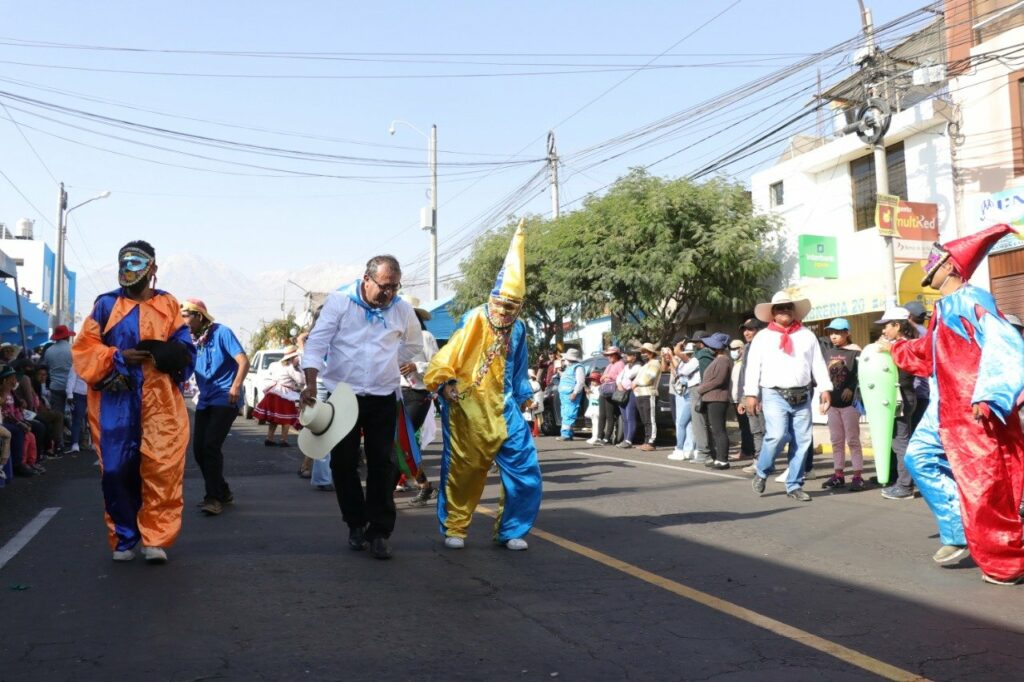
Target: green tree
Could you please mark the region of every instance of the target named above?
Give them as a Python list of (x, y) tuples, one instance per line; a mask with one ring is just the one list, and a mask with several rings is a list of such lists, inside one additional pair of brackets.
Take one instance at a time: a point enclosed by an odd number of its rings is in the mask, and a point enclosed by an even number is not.
[(289, 312), (286, 318), (274, 320), (264, 323), (253, 335), (250, 342), (250, 352), (254, 353), (260, 350), (278, 348), (292, 342), (292, 329), (297, 328), (294, 310)]
[(573, 292), (583, 315), (591, 317), (610, 313), (623, 324), (618, 335), (623, 338), (637, 337), (664, 346), (679, 336), (694, 313), (703, 312), (711, 319), (748, 309), (766, 294), (765, 285), (779, 270), (777, 251), (773, 246), (778, 228), (774, 218), (754, 214), (749, 194), (738, 184), (718, 179), (701, 184), (684, 179), (662, 179), (637, 170), (616, 182), (604, 196), (588, 198), (582, 209), (566, 217), (552, 235), (549, 287)]

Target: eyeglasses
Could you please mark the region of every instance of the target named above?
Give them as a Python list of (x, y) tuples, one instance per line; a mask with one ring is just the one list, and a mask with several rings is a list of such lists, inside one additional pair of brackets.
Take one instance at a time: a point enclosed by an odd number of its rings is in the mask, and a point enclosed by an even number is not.
[(401, 287), (401, 283), (389, 284), (382, 284), (375, 279), (372, 275), (367, 274), (370, 280), (379, 288), (384, 292), (392, 294), (397, 293)]

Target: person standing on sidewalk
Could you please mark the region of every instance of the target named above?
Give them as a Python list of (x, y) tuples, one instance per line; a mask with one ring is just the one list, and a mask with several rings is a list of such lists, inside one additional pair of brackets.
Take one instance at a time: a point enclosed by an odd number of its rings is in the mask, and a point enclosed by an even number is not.
[(700, 382), (699, 363), (693, 356), (695, 349), (694, 344), (680, 340), (674, 348), (673, 368), (674, 378), (672, 386), (674, 396), (676, 445), (668, 459), (675, 461), (687, 461), (696, 458), (692, 421), (692, 413), (690, 399), (690, 392), (695, 390)]
[(195, 349), (187, 326), (182, 323), (179, 303), (172, 295), (154, 288), (157, 270), (154, 247), (144, 241), (131, 241), (118, 252), (118, 289), (99, 296), (71, 351), (76, 372), (91, 386), (88, 400), (94, 447), (100, 459), (109, 543), (115, 562), (134, 559), (134, 548), (141, 540), (143, 557), (150, 563), (167, 562), (166, 549), (174, 543), (181, 530), (185, 457), (189, 439), (189, 419), (180, 387), (194, 371)]
[(580, 351), (575, 348), (570, 348), (564, 352), (564, 361), (565, 365), (562, 371), (558, 387), (560, 406), (561, 427), (559, 440), (566, 441), (573, 440), (575, 423), (578, 416), (580, 407), (586, 399), (586, 375), (581, 363), (582, 359)]
[(830, 402), (832, 385), (818, 341), (813, 332), (802, 326), (801, 320), (812, 308), (808, 299), (793, 300), (785, 291), (779, 291), (768, 302), (757, 304), (754, 316), (769, 325), (752, 340), (747, 357), (744, 391), (747, 412), (752, 415), (764, 410), (766, 433), (752, 482), (753, 490), (760, 495), (764, 493), (767, 476), (773, 471), (775, 458), (788, 439), (791, 428), (795, 442), (795, 450), (785, 485), (788, 496), (800, 502), (808, 502), (812, 499), (803, 489), (806, 459), (812, 436), (812, 379), (820, 392), (822, 413), (827, 412)]
[[(397, 420), (395, 394), (400, 386), (400, 365), (410, 361), (422, 351), (423, 343), (420, 323), (411, 304), (395, 297), (401, 286), (402, 267), (392, 255), (378, 255), (369, 260), (362, 278), (329, 295), (317, 320), (307, 339), (300, 367), (305, 371), (305, 385), (300, 396), (301, 405), (313, 407), (316, 403), (317, 380), (321, 373), (326, 391), (333, 392), (339, 383), (347, 383), (355, 394), (359, 409), (356, 425), (331, 451), (331, 465), (336, 495), (343, 519), (349, 528), (349, 548), (361, 552), (369, 544), (373, 557), (384, 560), (392, 557), (389, 539), (397, 522), (393, 491), (399, 475), (393, 452)], [(364, 442), (367, 471), (365, 495), (358, 469), (361, 438)]]
[(623, 427), (622, 440), (615, 446), (624, 449), (632, 448), (636, 435), (639, 416), (636, 405), (636, 397), (633, 390), (635, 380), (642, 367), (639, 361), (640, 353), (637, 348), (627, 348), (624, 352), (624, 369), (619, 374), (617, 380), (617, 389), (623, 392), (626, 396), (626, 402), (622, 403)]
[[(43, 361), (49, 370), (50, 407), (63, 416), (69, 397), (68, 379), (72, 366), (72, 357), (70, 339), (75, 336), (76, 332), (70, 330), (64, 325), (59, 325), (54, 328), (51, 338), (54, 343), (45, 351)], [(54, 435), (58, 451), (63, 451), (66, 445), (63, 441), (63, 433)]]
[(729, 336), (721, 332), (717, 332), (704, 340), (705, 345), (715, 353), (715, 358), (702, 375), (701, 383), (696, 390), (699, 395), (711, 433), (711, 462), (705, 462), (705, 466), (721, 469), (731, 468), (728, 459), (729, 442), (726, 427), (726, 412), (730, 402), (730, 387), (733, 361), (728, 353)]
[(834, 472), (822, 485), (822, 489), (837, 489), (845, 487), (845, 464), (846, 446), (850, 450), (852, 470), (850, 491), (862, 491), (865, 486), (863, 478), (863, 452), (860, 437), (860, 413), (854, 404), (858, 387), (857, 361), (862, 349), (850, 341), (850, 324), (845, 318), (836, 318), (826, 327), (831, 343), (824, 352), (826, 363), (833, 386), (832, 400), (827, 420), (833, 452)]
[(1024, 531), (1019, 513), (1024, 485), (1024, 437), (1018, 417), (1024, 385), (1024, 340), (1001, 314), (991, 293), (967, 282), (993, 246), (1001, 238), (1017, 231), (1005, 223), (947, 243), (933, 245), (922, 284), (940, 292), (928, 333), (920, 339), (877, 342), (880, 350), (890, 350), (897, 366), (920, 376), (932, 375), (935, 391), (926, 413), (910, 441), (904, 461), (938, 523), (942, 546), (933, 558), (937, 563), (948, 564), (969, 552), (988, 584), (1011, 585), (1024, 580)]
[(601, 443), (607, 445), (615, 442), (620, 413), (620, 405), (611, 399), (615, 391), (618, 377), (625, 367), (621, 352), (618, 346), (612, 346), (603, 351), (603, 355), (608, 358), (608, 364), (600, 378), (599, 391), (600, 395), (598, 429), (596, 435)]
[(195, 378), (199, 393), (195, 414), (193, 442), (193, 454), (204, 478), (205, 494), (199, 509), (208, 516), (219, 515), (223, 510), (223, 505), (233, 501), (233, 495), (224, 477), (223, 444), (238, 413), (238, 403), (243, 381), (249, 367), (248, 357), (231, 329), (215, 321), (202, 299), (187, 299), (181, 306), (181, 314), (189, 328), (196, 351)]
[(662, 364), (657, 348), (651, 343), (647, 342), (639, 346), (643, 364), (633, 383), (633, 390), (644, 433), (644, 441), (637, 449), (643, 451), (654, 451), (657, 435), (656, 412), (657, 408), (656, 404), (662, 370)]
[(752, 413), (746, 410), (746, 402), (743, 395), (746, 377), (746, 370), (752, 340), (766, 325), (756, 318), (748, 318), (740, 327), (744, 342), (738, 380), (738, 386), (734, 388), (737, 396), (737, 413), (746, 418), (750, 430), (753, 447), (752, 453), (753, 460), (749, 465), (743, 468), (743, 472), (753, 474), (756, 470), (756, 460), (762, 448), (765, 431), (765, 424), (763, 411)]
[[(710, 431), (706, 415), (707, 414), (696, 409), (698, 394), (695, 390), (690, 392), (692, 425), (695, 445), (695, 454), (694, 461), (708, 462), (713, 460), (710, 450)], [(714, 359), (715, 353), (705, 345), (704, 340), (711, 335), (708, 331), (700, 330), (694, 333), (693, 342), (696, 349), (694, 356), (698, 361), (699, 370), (698, 375), (698, 381), (702, 378), (704, 372)]]

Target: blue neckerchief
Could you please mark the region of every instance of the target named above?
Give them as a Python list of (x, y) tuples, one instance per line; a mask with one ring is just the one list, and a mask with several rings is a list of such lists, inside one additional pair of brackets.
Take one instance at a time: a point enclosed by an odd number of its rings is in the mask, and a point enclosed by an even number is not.
[(361, 280), (357, 280), (346, 288), (346, 294), (350, 300), (355, 303), (365, 311), (366, 320), (372, 324), (375, 320), (379, 320), (386, 328), (386, 323), (383, 313), (391, 308), (397, 298), (393, 298), (391, 302), (386, 306), (378, 308), (372, 307), (362, 299), (360, 286)]

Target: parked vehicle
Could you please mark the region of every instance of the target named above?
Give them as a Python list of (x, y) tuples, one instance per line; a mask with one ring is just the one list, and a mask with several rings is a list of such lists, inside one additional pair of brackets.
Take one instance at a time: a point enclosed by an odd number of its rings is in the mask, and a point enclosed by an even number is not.
[[(675, 420), (673, 410), (674, 401), (670, 386), (671, 377), (669, 373), (663, 372), (660, 379), (659, 388), (656, 404), (656, 423), (659, 442), (673, 440), (675, 436)], [(603, 373), (609, 362), (607, 357), (603, 355), (597, 355), (584, 360), (582, 364), (587, 378), (593, 372)], [(580, 411), (574, 426), (574, 433), (591, 435), (591, 427), (590, 420), (584, 417), (585, 405)], [(545, 427), (549, 418), (553, 420), (554, 412), (550, 402), (559, 400), (556, 388), (553, 392), (545, 394)], [(557, 435), (557, 428), (550, 433), (544, 435)], [(620, 417), (620, 433), (622, 426)]]
[(252, 412), (262, 399), (264, 394), (264, 390), (270, 379), (270, 365), (284, 357), (284, 349), (258, 350), (250, 363), (249, 371), (243, 381), (244, 405), (244, 415), (246, 419), (252, 419)]

